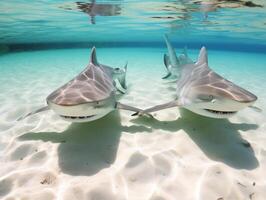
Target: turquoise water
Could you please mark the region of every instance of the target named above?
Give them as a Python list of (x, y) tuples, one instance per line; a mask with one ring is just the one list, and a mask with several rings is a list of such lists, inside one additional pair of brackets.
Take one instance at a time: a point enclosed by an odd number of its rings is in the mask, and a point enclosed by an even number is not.
[(136, 46), (144, 42), (153, 42), (163, 43), (161, 34), (170, 33), (174, 41), (187, 44), (198, 43), (202, 44), (213, 43), (221, 45), (228, 44), (247, 44), (266, 45), (265, 20), (266, 18), (265, 1), (261, 0), (254, 0), (252, 6), (246, 2), (253, 2), (245, 0), (233, 1), (206, 1), (183, 0), (177, 1), (172, 0), (144, 1), (131, 0), (127, 1), (115, 0), (106, 1), (94, 0), (81, 2), (70, 0), (39, 0), (30, 2), (23, 0), (12, 0), (8, 1), (1, 1), (0, 6), (0, 43), (16, 44), (47, 43), (74, 43), (78, 42), (83, 43), (114, 43), (124, 42), (135, 43)]
[[(145, 1), (132, 0), (126, 1), (111, 0), (107, 1), (39, 0), (34, 1), (18, 0), (0, 2), (0, 179), (0, 198), (51, 199), (82, 199), (77, 195), (84, 194), (84, 199), (109, 199), (109, 193), (115, 199), (174, 199), (178, 196), (188, 199), (228, 199), (247, 199), (254, 190), (259, 200), (265, 198), (265, 163), (266, 101), (266, 2), (262, 0), (206, 1), (183, 0), (175, 1), (171, 0)], [(188, 118), (183, 118), (180, 109), (167, 109), (154, 114), (155, 119), (144, 119), (131, 116), (132, 112), (124, 111), (114, 111), (105, 118), (84, 124), (72, 124), (61, 119), (52, 110), (34, 115), (20, 122), (16, 121), (19, 117), (46, 104), (45, 99), (53, 91), (74, 77), (88, 65), (91, 48), (96, 45), (98, 62), (114, 67), (123, 67), (128, 61), (128, 70), (127, 75), (128, 91), (120, 97), (120, 102), (141, 108), (145, 108), (170, 101), (175, 97), (176, 84), (169, 80), (161, 80), (166, 74), (162, 55), (167, 52), (163, 36), (166, 32), (179, 54), (184, 46), (188, 46), (188, 55), (196, 62), (201, 45), (207, 46), (210, 67), (221, 75), (258, 96), (256, 104), (263, 112), (258, 112), (250, 108), (244, 109), (228, 120), (215, 120), (187, 114)], [(50, 182), (56, 176), (55, 184), (43, 184), (43, 179), (46, 175)], [(217, 171), (222, 171), (223, 178), (216, 177)], [(223, 186), (209, 187), (218, 182)], [(238, 182), (243, 183), (248, 186), (242, 188)], [(256, 187), (250, 186), (256, 180)]]

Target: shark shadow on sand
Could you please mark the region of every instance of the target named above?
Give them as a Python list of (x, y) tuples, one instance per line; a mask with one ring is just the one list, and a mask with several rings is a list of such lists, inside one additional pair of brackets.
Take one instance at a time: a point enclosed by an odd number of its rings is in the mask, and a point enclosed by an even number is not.
[(180, 108), (181, 117), (176, 120), (172, 121), (160, 121), (154, 118), (142, 117), (137, 118), (131, 121), (138, 124), (144, 125), (156, 130), (164, 130), (175, 133), (181, 129), (185, 131), (188, 135), (194, 142), (202, 151), (206, 156), (212, 160), (222, 162), (231, 167), (238, 169), (242, 169), (251, 170), (257, 168), (259, 165), (259, 163), (250, 144), (245, 140), (241, 136), (239, 130), (245, 131), (258, 129), (258, 125), (254, 124), (236, 123), (232, 123), (227, 119), (219, 119), (203, 117), (185, 109)]
[(88, 176), (96, 174), (102, 169), (110, 167), (112, 163), (116, 160), (116, 156), (120, 138), (122, 132), (131, 133), (150, 131), (150, 129), (139, 125), (125, 126), (121, 126), (119, 112), (115, 111), (101, 119), (88, 123), (72, 123), (66, 131), (60, 133), (56, 132), (38, 132), (34, 133), (32, 132), (22, 135), (17, 139), (25, 141), (32, 140), (40, 140), (47, 142), (60, 143), (60, 144), (57, 150), (58, 156), (58, 163), (59, 167), (63, 173), (77, 176), (82, 175)]

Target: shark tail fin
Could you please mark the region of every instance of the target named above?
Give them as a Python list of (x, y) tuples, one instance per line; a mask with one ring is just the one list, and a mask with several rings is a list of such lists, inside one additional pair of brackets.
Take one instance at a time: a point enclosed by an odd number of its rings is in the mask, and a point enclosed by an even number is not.
[(114, 80), (115, 86), (117, 90), (118, 91), (123, 94), (127, 93), (126, 92), (126, 89), (121, 82), (117, 79)]
[(124, 67), (125, 75), (122, 79), (121, 81), (120, 79), (122, 87), (126, 90), (127, 88), (126, 77), (128, 65), (128, 63), (127, 61)]
[(125, 94), (127, 89), (126, 79), (127, 67), (128, 63), (127, 61), (124, 67), (124, 76), (118, 76), (116, 80), (115, 78), (115, 83), (117, 90), (123, 94)]
[(168, 71), (169, 71), (170, 63), (169, 56), (165, 54), (164, 55), (164, 64), (167, 70)]
[(172, 75), (170, 69), (171, 65), (170, 67), (170, 63), (169, 56), (165, 54), (164, 55), (164, 64), (166, 68), (168, 73), (166, 73), (168, 74), (161, 78), (164, 79), (165, 79), (171, 76)]
[(20, 121), (28, 117), (37, 113), (45, 111), (51, 109), (47, 106), (40, 108), (23, 116), (17, 119), (17, 121)]

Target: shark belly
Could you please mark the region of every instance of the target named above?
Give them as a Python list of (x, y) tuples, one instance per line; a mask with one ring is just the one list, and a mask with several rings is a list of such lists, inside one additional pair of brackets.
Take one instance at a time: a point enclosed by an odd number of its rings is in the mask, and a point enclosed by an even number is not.
[(116, 97), (112, 96), (104, 100), (94, 102), (90, 102), (71, 106), (63, 105), (59, 105), (48, 101), (47, 103), (50, 108), (51, 109), (64, 120), (72, 122), (84, 122), (93, 121), (103, 117), (115, 109), (116, 103), (115, 98)]

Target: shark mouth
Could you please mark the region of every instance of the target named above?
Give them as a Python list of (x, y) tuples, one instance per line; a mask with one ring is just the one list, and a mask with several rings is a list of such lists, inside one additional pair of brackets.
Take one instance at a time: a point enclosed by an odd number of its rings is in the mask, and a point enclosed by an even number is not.
[(222, 115), (229, 115), (234, 114), (238, 111), (222, 111), (207, 109), (203, 109), (205, 110), (212, 113)]
[(69, 116), (59, 115), (62, 117), (66, 119), (87, 119), (92, 117), (96, 115), (82, 116)]

